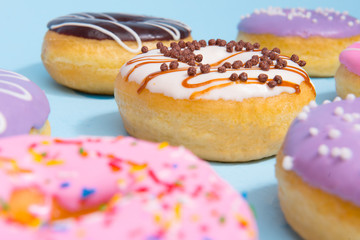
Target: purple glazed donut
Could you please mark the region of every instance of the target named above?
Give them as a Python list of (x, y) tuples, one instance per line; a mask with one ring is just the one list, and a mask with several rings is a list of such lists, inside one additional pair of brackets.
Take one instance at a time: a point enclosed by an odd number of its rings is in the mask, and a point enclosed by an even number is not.
[(283, 147), (278, 156), (277, 169), (277, 177), (279, 181), (279, 195), (281, 206), (290, 225), (306, 239), (359, 239), (360, 235), (359, 225), (360, 221), (360, 139), (360, 99), (352, 95), (348, 95), (346, 99), (342, 100), (338, 97), (332, 102), (327, 101), (322, 105), (317, 107), (315, 103), (305, 107), (303, 111), (293, 123), (290, 128), (284, 142)]
[(270, 48), (279, 47), (285, 55), (290, 55), (294, 52), (302, 56), (307, 63), (306, 69), (310, 76), (315, 77), (325, 77), (334, 76), (335, 72), (339, 65), (338, 56), (342, 50), (353, 42), (360, 40), (360, 20), (351, 16), (346, 12), (341, 13), (332, 9), (320, 8), (313, 10), (302, 8), (297, 8), (285, 9), (274, 7), (270, 7), (267, 9), (257, 9), (250, 15), (244, 16), (238, 26), (239, 33), (238, 38), (247, 41), (258, 42), (263, 46)]
[(50, 127), (47, 121), (48, 116), (50, 111), (49, 104), (44, 92), (34, 83), (22, 75), (12, 72), (0, 69), (0, 137), (32, 133), (50, 134)]

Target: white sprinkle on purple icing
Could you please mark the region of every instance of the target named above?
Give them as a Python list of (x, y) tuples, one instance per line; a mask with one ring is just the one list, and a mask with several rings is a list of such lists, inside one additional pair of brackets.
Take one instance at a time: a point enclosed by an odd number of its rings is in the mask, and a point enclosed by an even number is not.
[(329, 153), (329, 149), (327, 145), (323, 144), (321, 144), (318, 149), (318, 153), (323, 156), (325, 156)]
[(312, 100), (311, 102), (310, 100), (309, 107), (314, 108), (318, 106), (316, 102), (317, 101)]
[(334, 114), (338, 116), (342, 116), (340, 115), (344, 114), (344, 109), (341, 107), (336, 107), (334, 110)]
[(270, 7), (266, 9), (255, 10), (253, 14), (247, 16), (239, 23), (238, 28), (239, 31), (247, 33), (262, 34), (273, 34), (279, 36), (299, 36), (304, 38), (308, 38), (312, 36), (316, 36), (336, 38), (340, 38), (351, 37), (360, 34), (360, 24), (355, 25), (359, 20), (344, 13), (341, 14), (333, 9), (325, 8), (318, 8), (315, 10), (311, 10), (300, 8), (285, 9), (277, 7)]
[(293, 161), (294, 161), (293, 157), (289, 156), (285, 156), (283, 160), (282, 165), (285, 170), (291, 170), (293, 167)]
[(331, 139), (335, 139), (340, 137), (341, 136), (341, 132), (339, 130), (335, 129), (330, 129), (329, 133), (328, 131), (328, 135)]
[(284, 143), (283, 152), (284, 156), (291, 156), (293, 160), (291, 170), (293, 171), (306, 182), (329, 193), (360, 206), (360, 171), (360, 161), (358, 161), (360, 154), (360, 98), (355, 98), (351, 96), (346, 99), (336, 101), (321, 105), (315, 108), (311, 108), (308, 114), (305, 122), (297, 118), (290, 127)]
[(341, 101), (342, 99), (338, 96), (334, 98), (333, 102)]
[(303, 121), (307, 119), (308, 116), (306, 112), (301, 112), (300, 114), (299, 112), (297, 119), (298, 117), (298, 119)]
[(309, 133), (313, 136), (314, 136), (318, 135), (319, 131), (317, 128), (312, 127), (312, 128), (309, 129)]
[(355, 100), (356, 96), (353, 94), (349, 94), (346, 96), (346, 100), (352, 101)]

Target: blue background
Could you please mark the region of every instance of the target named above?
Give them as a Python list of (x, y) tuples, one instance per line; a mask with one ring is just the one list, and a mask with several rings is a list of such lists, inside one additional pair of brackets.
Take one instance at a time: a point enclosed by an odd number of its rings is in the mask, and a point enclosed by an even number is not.
[[(267, 0), (247, 1), (193, 1), (189, 0), (177, 1), (123, 1), (119, 0), (85, 1), (66, 0), (58, 1), (8, 1), (2, 0), (0, 6), (0, 68), (15, 71), (26, 76), (43, 88), (48, 96), (51, 107), (50, 119), (53, 136), (69, 137), (81, 135), (96, 135), (105, 136), (126, 135), (113, 97), (88, 95), (71, 90), (54, 83), (43, 66), (40, 58), (42, 39), (47, 30), (46, 25), (48, 21), (59, 16), (79, 12), (120, 12), (150, 15), (170, 18), (182, 21), (192, 27), (192, 35), (194, 39), (222, 38), (228, 40), (236, 39), (237, 32), (237, 25), (242, 15), (249, 14), (256, 8), (266, 8), (270, 6), (291, 7), (304, 7), (308, 8), (325, 7), (333, 8), (340, 11), (347, 11), (355, 17), (360, 18), (360, 1), (312, 1), (308, 0), (298, 1), (271, 1)], [(300, 239), (286, 223), (280, 210), (277, 194), (277, 185), (274, 173), (274, 157), (250, 163), (230, 164), (211, 163), (214, 169), (235, 188), (246, 197), (255, 210), (261, 239)], [(317, 102), (321, 103), (324, 99), (332, 99), (336, 96), (333, 78), (313, 79), (317, 92)]]

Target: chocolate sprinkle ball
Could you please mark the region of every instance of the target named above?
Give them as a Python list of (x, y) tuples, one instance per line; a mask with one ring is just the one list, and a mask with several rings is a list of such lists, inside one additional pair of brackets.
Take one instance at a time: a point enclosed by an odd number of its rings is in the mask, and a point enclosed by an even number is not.
[(277, 84), (277, 82), (273, 80), (271, 82), (270, 80), (267, 84), (270, 88), (274, 88)]
[(298, 63), (300, 67), (301, 66), (302, 67), (306, 65), (306, 62), (304, 60), (300, 60)]
[(210, 39), (208, 42), (209, 45), (211, 46), (216, 44), (216, 40), (214, 39)]
[(264, 74), (259, 74), (258, 77), (259, 82), (264, 83), (267, 81), (268, 77), (268, 75)]
[(219, 73), (223, 73), (226, 72), (226, 67), (222, 66), (220, 66), (219, 68), (218, 66), (218, 71)]
[(226, 62), (221, 66), (224, 66), (226, 68), (231, 68), (232, 66), (230, 62)]
[(238, 60), (236, 61), (234, 61), (232, 65), (233, 70), (234, 69), (238, 69), (243, 66), (243, 65), (242, 61)]
[(240, 82), (241, 81), (246, 82), (248, 78), (248, 77), (247, 73), (243, 72), (239, 75)]
[(143, 46), (141, 49), (142, 54), (143, 53), (147, 53), (149, 50), (147, 46)]
[(169, 69), (174, 69), (178, 68), (179, 64), (178, 61), (172, 61), (169, 66), (171, 68)]
[(168, 67), (166, 63), (162, 63), (164, 64), (161, 64), (160, 69), (162, 71), (164, 71), (168, 70)]
[(206, 65), (201, 65), (200, 68), (201, 72), (204, 73), (209, 73), (211, 68), (212, 67), (208, 64), (204, 64)]
[(157, 42), (156, 47), (157, 45), (157, 49), (161, 49), (162, 46), (163, 48), (163, 43), (161, 42)]
[(236, 81), (238, 78), (238, 74), (234, 73), (232, 73), (229, 78), (231, 81)]
[(259, 63), (259, 66), (261, 70), (265, 71), (269, 71), (270, 67), (268, 63), (265, 61), (263, 61)]
[[(272, 69), (277, 69), (281, 70), (287, 67), (288, 63), (287, 61), (292, 61), (303, 67), (307, 62), (300, 60), (298, 55), (293, 54), (290, 58), (280, 55), (280, 49), (275, 47), (271, 50), (265, 47), (260, 49), (260, 43), (252, 43), (241, 40), (237, 42), (233, 41), (226, 42), (225, 40), (219, 38), (217, 39), (211, 39), (207, 41), (203, 40), (197, 41), (196, 40), (185, 42), (182, 40), (178, 42), (171, 42), (169, 48), (165, 46), (160, 41), (155, 45), (164, 56), (173, 58), (174, 60), (167, 64), (165, 63), (161, 64), (160, 69), (162, 71), (173, 70), (179, 68), (179, 62), (184, 63), (188, 65), (187, 72), (188, 76), (195, 76), (198, 74), (205, 74), (211, 72), (226, 73), (228, 69), (232, 69), (232, 74), (227, 78), (231, 81), (237, 81), (246, 82), (248, 79), (248, 74), (245, 72), (241, 72), (241, 70), (254, 68), (266, 72)], [(223, 47), (225, 52), (235, 55), (239, 52), (245, 52), (247, 51), (254, 52), (250, 59), (244, 59), (244, 63), (240, 60), (230, 61), (220, 62), (218, 66), (212, 66), (207, 63), (203, 63), (204, 58), (202, 54), (197, 54), (196, 50), (198, 50), (204, 47), (212, 47), (215, 46)], [(272, 80), (266, 73), (260, 73), (256, 79), (261, 83), (266, 83), (271, 89), (282, 84), (284, 80), (281, 75), (275, 75)], [(148, 50), (148, 48), (144, 46), (141, 50), (145, 54)], [(251, 78), (252, 82), (255, 78)], [(233, 72), (238, 70), (238, 72)]]
[(195, 56), (195, 61), (197, 62), (201, 62), (203, 60), (203, 56), (200, 54), (199, 54)]
[(273, 79), (277, 84), (281, 84), (282, 82), (282, 77), (279, 75), (275, 75)]
[(295, 62), (298, 62), (299, 61), (299, 57), (295, 54), (293, 54), (290, 59)]
[(187, 71), (187, 72), (189, 76), (193, 76), (196, 75), (196, 68), (194, 67), (189, 67)]

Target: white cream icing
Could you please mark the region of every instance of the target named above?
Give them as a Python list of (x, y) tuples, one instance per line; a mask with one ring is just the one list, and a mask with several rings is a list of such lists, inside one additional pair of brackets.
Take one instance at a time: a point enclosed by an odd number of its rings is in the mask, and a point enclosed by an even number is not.
[[(200, 87), (192, 88), (187, 88), (182, 86), (182, 81), (188, 77), (187, 70), (189, 65), (185, 63), (179, 62), (179, 68), (185, 68), (185, 70), (176, 72), (169, 72), (155, 77), (148, 83), (146, 87), (150, 92), (163, 94), (174, 99), (189, 99), (191, 95), (197, 92), (202, 91), (210, 87), (226, 83), (232, 83), (231, 85), (221, 88), (216, 88), (204, 94), (198, 96), (194, 99), (200, 99), (217, 100), (219, 99), (241, 101), (244, 99), (255, 97), (262, 97), (266, 98), (278, 95), (282, 93), (287, 93), (291, 94), (295, 92), (295, 88), (283, 86), (278, 86), (271, 88), (266, 84), (245, 84), (243, 83), (237, 84), (228, 79), (233, 72), (239, 74), (246, 71), (248, 78), (257, 78), (259, 74), (263, 73), (268, 75), (270, 80), (276, 75), (280, 75), (284, 81), (299, 85), (305, 80), (303, 76), (298, 73), (293, 72), (286, 69), (271, 69), (268, 71), (264, 71), (256, 67), (251, 68), (229, 69), (224, 73), (217, 72), (217, 68), (225, 62), (232, 63), (237, 60), (241, 60), (244, 63), (254, 55), (262, 56), (261, 52), (255, 52), (251, 51), (238, 54), (222, 62), (217, 66), (212, 67), (212, 72), (198, 75), (190, 80), (188, 84), (200, 83), (214, 79), (221, 78), (227, 78), (227, 80), (215, 82)], [(203, 59), (201, 63), (206, 64), (213, 64), (238, 52), (227, 53), (225, 47), (215, 46), (202, 47), (200, 50), (195, 50), (194, 53), (203, 55)], [(173, 61), (176, 59), (163, 56), (158, 49), (155, 49), (143, 54), (138, 55), (131, 60), (140, 59), (137, 62), (125, 64), (120, 70), (122, 77), (126, 77), (133, 69), (137, 64), (157, 60), (164, 60)], [(128, 81), (133, 81), (139, 84), (150, 74), (160, 71), (160, 65), (163, 63), (149, 63), (138, 67), (129, 75)], [(287, 59), (287, 65), (300, 69), (306, 73), (304, 69), (300, 67), (297, 63)], [(248, 80), (248, 82), (259, 82), (256, 80)], [(201, 73), (198, 67), (196, 72)]]
[(6, 130), (7, 124), (6, 120), (3, 114), (0, 112), (0, 134), (4, 132)]
[[(18, 84), (8, 81), (14, 78), (26, 81), (31, 81), (29, 80), (23, 76), (8, 71), (2, 70), (2, 73), (0, 73), (0, 78), (3, 77), (7, 77), (7, 80), (0, 80), (0, 92), (16, 97), (25, 101), (31, 101), (32, 99), (32, 95), (23, 87)], [(11, 87), (9, 88), (2, 88), (1, 86), (2, 84), (6, 84), (7, 85)]]

